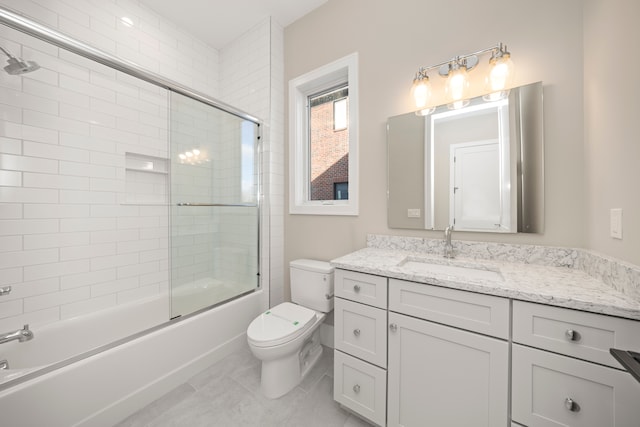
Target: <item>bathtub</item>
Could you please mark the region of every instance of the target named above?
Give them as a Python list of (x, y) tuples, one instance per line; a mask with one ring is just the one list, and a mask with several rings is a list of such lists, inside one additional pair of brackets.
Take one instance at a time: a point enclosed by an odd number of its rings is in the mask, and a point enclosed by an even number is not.
[(34, 339), (24, 342), (14, 341), (0, 345), (0, 360), (8, 360), (10, 370), (0, 370), (0, 390), (4, 388), (3, 384), (16, 378), (16, 371), (30, 372), (74, 357), (98, 349), (103, 346), (133, 335), (168, 321), (169, 305), (168, 295), (166, 295), (143, 300), (137, 302), (99, 311), (95, 313), (65, 320), (42, 326), (31, 325), (30, 329), (34, 332)]
[[(0, 371), (4, 379), (0, 386), (0, 425), (13, 426), (111, 426), (164, 394), (208, 366), (246, 345), (246, 327), (265, 307), (263, 291), (257, 291), (214, 308), (156, 327), (158, 318), (166, 319), (168, 311), (166, 298), (145, 301), (144, 306), (135, 304), (130, 306), (117, 308), (118, 312), (100, 313), (63, 321), (49, 327), (33, 328), (35, 339), (23, 343), (13, 342), (1, 350), (0, 359), (8, 359), (10, 369)], [(133, 339), (121, 339), (114, 345), (102, 346), (101, 339), (119, 340), (123, 333), (138, 335)]]

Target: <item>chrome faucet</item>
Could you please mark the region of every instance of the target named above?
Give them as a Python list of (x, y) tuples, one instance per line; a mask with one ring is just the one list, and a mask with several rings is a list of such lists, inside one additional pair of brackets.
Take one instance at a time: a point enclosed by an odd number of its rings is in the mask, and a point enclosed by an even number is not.
[(454, 254), (452, 242), (451, 240), (452, 236), (453, 226), (451, 225), (447, 227), (446, 227), (444, 232), (445, 238), (444, 257), (447, 258), (454, 258)]
[(17, 340), (20, 342), (31, 340), (34, 336), (33, 332), (29, 328), (28, 324), (21, 329), (3, 334), (0, 334), (0, 344), (1, 344), (15, 340)]

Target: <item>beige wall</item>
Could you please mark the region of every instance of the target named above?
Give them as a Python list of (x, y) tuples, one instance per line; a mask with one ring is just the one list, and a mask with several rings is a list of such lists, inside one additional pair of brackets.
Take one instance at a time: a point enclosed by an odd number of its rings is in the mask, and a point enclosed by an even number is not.
[[(640, 265), (640, 140), (638, 129), (640, 117), (640, 89), (638, 44), (640, 40), (640, 28), (636, 22), (640, 14), (640, 2), (636, 0), (589, 0), (585, 2), (584, 29), (585, 62), (584, 66), (586, 182), (587, 193), (586, 208), (586, 231), (588, 248)], [(623, 208), (623, 240), (612, 239), (609, 235), (609, 212), (611, 208)]]
[[(360, 215), (356, 217), (285, 215), (285, 262), (301, 257), (329, 260), (365, 246), (366, 233), (390, 234), (440, 238), (442, 233), (387, 228), (386, 201), (386, 150), (385, 125), (387, 117), (412, 111), (408, 90), (417, 67), (430, 65), (491, 46), (500, 41), (507, 44), (516, 65), (516, 85), (544, 81), (545, 113), (546, 232), (539, 235), (506, 235), (455, 233), (454, 239), (484, 240), (577, 247), (585, 246), (583, 116), (583, 83), (581, 69), (583, 57), (582, 0), (548, 0), (532, 1), (494, 0), (479, 2), (475, 0), (440, 1), (410, 0), (329, 0), (327, 3), (285, 29), (285, 82), (311, 70), (356, 51), (359, 55), (360, 111)], [(288, 165), (288, 152), (284, 159)]]

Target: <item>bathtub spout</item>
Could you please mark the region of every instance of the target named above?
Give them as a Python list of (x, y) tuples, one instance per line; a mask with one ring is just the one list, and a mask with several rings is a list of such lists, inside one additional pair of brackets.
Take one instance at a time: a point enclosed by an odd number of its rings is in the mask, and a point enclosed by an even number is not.
[(17, 340), (20, 342), (31, 340), (34, 336), (33, 332), (30, 330), (28, 325), (24, 325), (23, 329), (21, 329), (3, 334), (0, 334), (0, 344), (1, 344), (15, 340)]

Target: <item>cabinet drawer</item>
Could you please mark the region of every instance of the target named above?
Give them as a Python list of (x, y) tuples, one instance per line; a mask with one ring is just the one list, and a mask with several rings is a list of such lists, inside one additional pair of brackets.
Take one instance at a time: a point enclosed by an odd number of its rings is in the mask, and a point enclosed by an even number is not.
[(386, 415), (386, 371), (380, 368), (335, 350), (334, 355), (334, 399), (341, 404), (365, 418), (380, 426), (385, 425)]
[(423, 284), (394, 279), (389, 279), (389, 309), (401, 313), (500, 338), (507, 339), (509, 335), (509, 299)]
[(640, 351), (640, 322), (597, 314), (519, 301), (514, 301), (513, 310), (513, 341), (539, 348), (618, 368), (623, 368), (609, 352), (609, 348), (617, 348), (627, 350)]
[(626, 372), (572, 358), (514, 344), (512, 352), (512, 380), (512, 419), (529, 427), (569, 426), (574, 427), (627, 427), (640, 425), (640, 385)]
[(335, 298), (335, 323), (334, 332), (335, 348), (386, 369), (387, 357), (387, 335), (386, 324), (387, 314), (385, 310), (339, 298)]
[(338, 269), (335, 272), (335, 296), (385, 309), (387, 308), (387, 278), (368, 274)]

